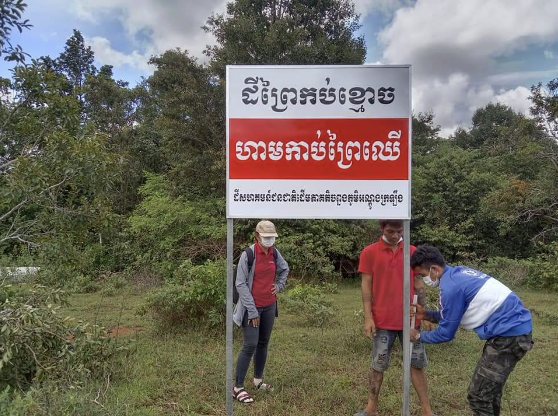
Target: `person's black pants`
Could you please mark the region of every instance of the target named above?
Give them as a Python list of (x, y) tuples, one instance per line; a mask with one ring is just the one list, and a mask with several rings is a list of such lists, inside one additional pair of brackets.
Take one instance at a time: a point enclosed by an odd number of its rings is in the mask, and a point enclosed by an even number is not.
[(245, 378), (253, 355), (254, 357), (254, 378), (263, 378), (263, 374), (267, 357), (267, 350), (276, 314), (276, 303), (266, 307), (257, 308), (260, 320), (258, 328), (248, 324), (248, 314), (246, 313), (243, 320), (242, 325), (244, 340), (243, 346), (238, 357), (236, 368), (236, 374), (235, 387), (243, 387)]

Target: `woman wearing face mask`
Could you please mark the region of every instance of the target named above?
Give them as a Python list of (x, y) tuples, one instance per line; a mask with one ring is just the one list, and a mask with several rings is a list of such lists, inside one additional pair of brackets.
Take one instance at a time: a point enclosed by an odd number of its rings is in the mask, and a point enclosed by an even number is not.
[(254, 356), (254, 371), (253, 384), (256, 389), (268, 391), (274, 390), (271, 384), (263, 382), (263, 375), (267, 357), (268, 346), (275, 318), (277, 314), (277, 300), (276, 295), (284, 288), (289, 270), (287, 263), (274, 245), (277, 234), (274, 224), (266, 220), (262, 220), (257, 224), (255, 232), (255, 243), (249, 247), (252, 255), (250, 259), (246, 249), (241, 255), (237, 268), (236, 287), (239, 294), (239, 301), (236, 306), (233, 316), (233, 321), (243, 329), (244, 343), (237, 360), (235, 385), (233, 389), (233, 397), (241, 403), (252, 403), (254, 400), (244, 388), (244, 382), (252, 356)]

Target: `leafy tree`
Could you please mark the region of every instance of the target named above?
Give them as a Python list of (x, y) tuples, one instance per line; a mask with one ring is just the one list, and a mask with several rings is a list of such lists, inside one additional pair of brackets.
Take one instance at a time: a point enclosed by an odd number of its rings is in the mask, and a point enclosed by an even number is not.
[[(547, 84), (547, 91), (540, 83), (532, 88), (532, 105), (531, 110), (534, 120), (519, 116), (519, 122), (513, 123), (513, 128), (502, 129), (501, 133), (506, 139), (501, 141), (506, 147), (500, 146), (499, 165), (511, 176), (508, 188), (493, 194), (490, 199), (501, 220), (510, 227), (520, 228), (533, 241), (541, 239), (547, 242), (558, 236), (558, 184), (558, 143), (556, 134), (558, 123), (558, 78)], [(505, 151), (512, 142), (514, 151)]]
[(498, 186), (499, 177), (481, 167), (482, 156), (481, 152), (461, 149), (450, 141), (440, 144), (435, 152), (423, 158), (422, 163), (413, 170), (413, 242), (418, 243), (428, 242), (440, 247), (447, 256), (452, 259), (489, 254), (493, 249), (490, 244), (498, 233), (494, 215), (482, 209), (483, 198), (493, 189)]
[(172, 187), (165, 176), (148, 173), (145, 184), (139, 188), (143, 199), (129, 218), (128, 239), (129, 257), (137, 268), (146, 269), (161, 277), (171, 279), (186, 258), (198, 265), (208, 260), (214, 261), (225, 256), (226, 226), (224, 220), (224, 201), (212, 198), (201, 198), (189, 199), (183, 196), (174, 197), (171, 193)]
[(157, 109), (157, 116), (150, 128), (152, 132), (158, 132), (161, 136), (162, 152), (169, 170), (169, 177), (175, 185), (175, 193), (200, 196), (213, 195), (224, 196), (225, 156), (225, 100), (223, 88), (218, 84), (209, 68), (201, 65), (187, 53), (177, 49), (165, 52), (162, 56), (152, 58), (150, 62), (157, 68), (148, 81), (149, 92)]
[(117, 81), (113, 79), (112, 66), (104, 65), (97, 74), (86, 74), (83, 86), (84, 110), (87, 115), (88, 120), (94, 124), (98, 131), (109, 135), (114, 136), (123, 131), (124, 129), (133, 127), (134, 119), (134, 111), (135, 105), (133, 93), (128, 87), (128, 83), (123, 81)]
[(223, 15), (211, 15), (204, 29), (216, 37), (218, 45), (207, 48), (206, 52), (211, 58), (217, 74), (223, 78), (226, 64), (362, 64), (365, 58), (366, 50), (363, 37), (355, 37), (355, 32), (360, 28), (359, 17), (355, 12), (354, 4), (348, 0), (325, 0), (317, 2), (306, 0), (279, 1), (275, 0), (237, 0), (227, 4), (227, 13)]
[(79, 30), (74, 29), (73, 34), (66, 42), (65, 50), (59, 56), (56, 61), (56, 65), (59, 70), (66, 74), (73, 86), (74, 92), (82, 104), (83, 102), (83, 96), (82, 87), (85, 81), (87, 75), (91, 75), (96, 73), (96, 69), (93, 64), (94, 60), (94, 54), (90, 46), (86, 47), (83, 36)]
[(412, 146), (413, 156), (415, 160), (422, 155), (426, 155), (435, 151), (440, 141), (440, 139), (438, 135), (440, 131), (440, 125), (434, 125), (434, 114), (430, 112), (428, 113), (420, 113), (412, 117)]
[[(531, 88), (532, 96), (530, 97), (533, 104), (530, 111), (533, 116), (544, 129), (550, 137), (557, 141), (558, 141), (558, 77), (546, 83), (546, 91), (543, 87), (541, 82)], [(554, 155), (553, 160), (558, 160), (555, 153)]]
[(30, 56), (23, 51), (20, 45), (13, 46), (10, 40), (12, 29), (15, 28), (21, 33), (25, 29), (32, 27), (28, 19), (22, 21), (22, 16), (27, 6), (22, 0), (0, 0), (0, 56), (4, 55), (4, 60), (20, 63), (25, 62), (25, 56)]
[[(113, 79), (112, 67), (107, 65), (102, 67), (97, 74), (87, 74), (85, 82), (82, 88), (83, 96), (83, 111), (89, 126), (99, 134), (104, 136), (111, 151), (120, 158), (120, 176), (114, 186), (114, 192), (110, 194), (116, 212), (122, 214), (130, 213), (139, 200), (137, 189), (143, 181), (143, 170), (157, 171), (156, 163), (161, 158), (155, 154), (152, 144), (152, 140), (144, 140), (136, 130), (145, 128), (140, 114), (142, 98), (146, 93), (144, 88), (140, 86), (130, 89), (127, 82)], [(153, 131), (152, 137), (156, 138), (157, 134)]]
[(463, 148), (481, 148), (485, 142), (493, 140), (499, 136), (499, 129), (507, 126), (511, 126), (516, 118), (516, 113), (510, 107), (500, 104), (494, 104), (490, 103), (486, 107), (477, 109), (474, 113), (472, 118), (473, 126), (467, 135), (460, 134), (454, 137), (457, 145)]
[(3, 100), (0, 110), (0, 244), (3, 250), (15, 248), (13, 243), (17, 242), (35, 246), (53, 244), (69, 236), (72, 243), (91, 241), (90, 232), (94, 230), (94, 236), (102, 228), (108, 213), (106, 209), (106, 196), (113, 182), (115, 167), (113, 157), (108, 153), (104, 139), (81, 125), (78, 100), (61, 92), (68, 83), (66, 77), (46, 69), (38, 63), (29, 66), (16, 68), (13, 81), (4, 80), (4, 86), (13, 92), (13, 98)]

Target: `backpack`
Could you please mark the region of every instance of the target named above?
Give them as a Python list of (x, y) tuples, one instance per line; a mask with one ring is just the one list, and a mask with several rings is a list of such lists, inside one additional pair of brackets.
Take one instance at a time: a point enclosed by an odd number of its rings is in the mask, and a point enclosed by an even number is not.
[[(236, 283), (237, 271), (238, 265), (234, 267), (233, 274), (233, 304), (237, 304), (239, 300), (239, 294), (236, 287)], [(246, 247), (243, 251), (247, 253), (248, 272), (250, 272), (253, 265), (254, 259), (254, 251), (250, 247)], [(275, 263), (277, 262), (277, 250), (273, 247), (273, 255)]]

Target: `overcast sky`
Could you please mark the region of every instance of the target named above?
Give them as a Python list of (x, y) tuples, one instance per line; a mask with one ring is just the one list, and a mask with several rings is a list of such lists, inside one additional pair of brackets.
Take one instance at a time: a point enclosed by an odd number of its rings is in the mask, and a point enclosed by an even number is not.
[[(367, 63), (413, 64), (413, 110), (417, 112), (434, 111), (435, 121), (442, 126), (444, 135), (451, 133), (457, 126), (469, 126), (473, 110), (492, 102), (504, 103), (521, 112), (528, 112), (531, 85), (558, 77), (558, 0), (473, 0), (459, 1), (437, 0), (355, 0), (357, 11), (361, 14), (362, 30), (368, 48)], [(153, 71), (147, 64), (148, 57), (176, 47), (184, 49), (203, 60), (202, 50), (214, 40), (200, 28), (212, 13), (224, 13), (226, 1), (218, 0), (29, 0), (25, 15), (35, 27), (13, 39), (35, 58), (43, 55), (58, 56), (74, 28), (79, 29), (95, 53), (97, 66), (113, 64), (116, 78), (127, 80), (133, 85)], [(9, 76), (9, 65), (1, 61), (0, 76)]]

